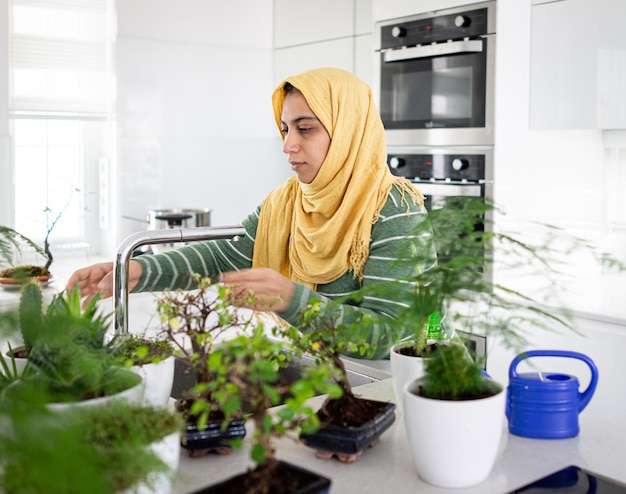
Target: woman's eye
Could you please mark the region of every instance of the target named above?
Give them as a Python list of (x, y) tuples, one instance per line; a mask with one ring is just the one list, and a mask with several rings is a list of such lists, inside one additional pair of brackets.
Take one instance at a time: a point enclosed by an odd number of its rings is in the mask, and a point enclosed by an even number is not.
[(298, 129), (300, 133), (306, 133), (310, 131), (312, 129), (308, 127), (299, 127)]

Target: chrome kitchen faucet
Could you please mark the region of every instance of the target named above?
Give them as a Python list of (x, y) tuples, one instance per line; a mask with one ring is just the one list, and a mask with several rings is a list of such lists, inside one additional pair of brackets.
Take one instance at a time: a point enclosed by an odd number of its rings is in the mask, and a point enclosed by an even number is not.
[(146, 245), (180, 242), (187, 242), (222, 239), (231, 239), (245, 234), (245, 228), (241, 226), (228, 226), (224, 227), (203, 227), (155, 230), (135, 233), (125, 238), (118, 247), (114, 265), (114, 295), (115, 331), (116, 335), (128, 334), (128, 278), (129, 262), (133, 252), (136, 248)]

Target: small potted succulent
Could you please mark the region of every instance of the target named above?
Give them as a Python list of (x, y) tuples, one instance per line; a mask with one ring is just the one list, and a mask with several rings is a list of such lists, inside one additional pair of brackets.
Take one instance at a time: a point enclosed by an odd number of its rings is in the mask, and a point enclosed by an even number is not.
[(4, 391), (27, 384), (38, 389), (51, 400), (49, 406), (53, 408), (64, 407), (63, 403), (91, 403), (98, 402), (111, 395), (124, 392), (131, 399), (140, 400), (143, 392), (141, 377), (127, 370), (114, 358), (105, 342), (109, 316), (101, 314), (95, 304), (83, 309), (77, 289), (56, 295), (42, 314), (39, 295), (42, 289), (35, 283), (28, 283), (23, 289), (32, 291), (32, 298), (22, 298), (18, 310), (24, 340), (28, 346), (27, 356), (30, 372), (22, 374), (22, 378)]
[[(289, 365), (290, 354), (285, 353), (283, 343), (271, 337), (260, 323), (246, 333), (241, 334), (227, 341), (213, 352), (209, 360), (209, 369), (216, 376), (209, 385), (215, 400), (225, 412), (227, 421), (231, 415), (237, 415), (246, 402), (250, 408), (249, 420), (253, 425), (251, 456), (255, 467), (219, 483), (197, 491), (196, 494), (225, 493), (237, 493), (258, 494), (270, 492), (278, 494), (310, 493), (315, 494), (328, 492), (331, 480), (285, 461), (278, 460), (276, 456), (276, 440), (287, 434), (299, 432), (312, 433), (319, 425), (318, 417), (306, 401), (317, 394), (326, 394), (337, 398), (341, 393), (341, 388), (331, 380), (334, 370), (329, 366), (308, 366), (302, 369), (302, 377), (293, 381), (285, 380), (280, 371)], [(278, 408), (269, 410), (280, 403)]]
[(202, 456), (209, 452), (228, 453), (232, 451), (231, 440), (245, 436), (245, 420), (242, 414), (232, 415), (227, 430), (222, 429), (224, 414), (214, 399), (210, 384), (215, 377), (209, 366), (212, 354), (226, 334), (233, 334), (247, 329), (252, 321), (252, 314), (234, 309), (229, 300), (230, 290), (222, 285), (212, 283), (211, 278), (204, 278), (196, 274), (195, 279), (197, 290), (191, 291), (176, 290), (163, 292), (156, 301), (161, 323), (161, 333), (174, 347), (179, 359), (193, 376), (192, 383), (178, 402), (178, 408), (183, 414), (187, 423), (186, 431), (182, 439), (182, 446), (188, 450), (191, 456)]

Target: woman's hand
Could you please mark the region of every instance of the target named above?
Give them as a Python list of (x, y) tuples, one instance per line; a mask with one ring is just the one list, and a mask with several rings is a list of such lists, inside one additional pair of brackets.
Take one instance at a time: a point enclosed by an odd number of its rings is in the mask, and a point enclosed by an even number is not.
[(270, 268), (255, 268), (223, 273), (219, 280), (233, 290), (234, 300), (235, 305), (261, 311), (274, 311), (278, 312), (286, 310), (289, 306), (295, 293), (295, 286), (293, 282)]
[[(75, 271), (71, 276), (67, 284), (67, 289), (72, 290), (77, 285), (80, 291), (81, 297), (87, 297), (87, 301), (98, 294), (103, 298), (111, 297), (113, 293), (113, 262), (106, 262), (104, 263), (98, 263)], [(130, 260), (129, 264), (128, 277), (128, 292), (132, 291), (137, 285), (144, 270), (139, 262)]]

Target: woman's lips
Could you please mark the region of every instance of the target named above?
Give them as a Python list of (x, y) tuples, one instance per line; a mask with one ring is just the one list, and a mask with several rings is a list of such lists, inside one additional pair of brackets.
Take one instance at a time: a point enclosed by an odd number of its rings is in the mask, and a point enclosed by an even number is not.
[(305, 163), (304, 162), (290, 161), (291, 169), (295, 171), (296, 170), (303, 166), (304, 166)]

